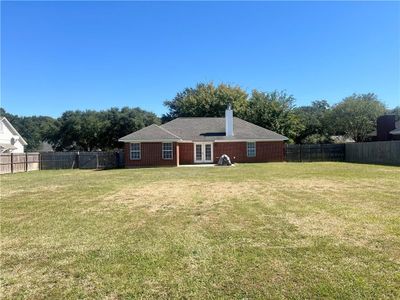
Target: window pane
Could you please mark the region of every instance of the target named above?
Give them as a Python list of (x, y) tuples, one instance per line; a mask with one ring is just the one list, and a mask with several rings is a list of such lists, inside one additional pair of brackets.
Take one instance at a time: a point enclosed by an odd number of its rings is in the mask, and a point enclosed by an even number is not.
[(247, 145), (247, 156), (250, 157), (255, 157), (256, 155), (256, 143), (254, 142), (248, 142)]
[(172, 150), (172, 143), (163, 143), (163, 150)]
[(141, 156), (140, 143), (131, 143), (130, 146), (130, 158), (133, 159), (141, 159)]
[(172, 159), (172, 151), (164, 151), (163, 154), (163, 158), (166, 159)]
[(205, 155), (206, 157), (204, 158), (208, 161), (210, 161), (212, 159), (211, 156), (211, 146), (210, 144), (206, 144), (205, 147)]
[(198, 144), (197, 146), (196, 144), (196, 159), (197, 161), (201, 161), (202, 159), (202, 146)]
[(134, 151), (139, 151), (140, 149), (140, 144), (138, 143), (132, 143), (131, 146), (131, 150)]
[(173, 150), (172, 143), (163, 143), (162, 146), (162, 158), (165, 159), (172, 159), (173, 157)]

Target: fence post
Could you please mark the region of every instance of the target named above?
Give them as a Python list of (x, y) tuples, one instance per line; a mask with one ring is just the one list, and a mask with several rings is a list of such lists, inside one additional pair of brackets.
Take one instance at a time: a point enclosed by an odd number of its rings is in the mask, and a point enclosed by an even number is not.
[(26, 151), (25, 156), (25, 172), (28, 172), (28, 154)]
[(324, 154), (323, 156), (323, 150), (322, 146), (324, 145), (320, 144), (319, 145), (319, 151), (320, 149), (319, 153), (320, 151), (319, 155), (320, 153), (319, 157), (319, 161), (322, 161), (323, 159)]
[(14, 173), (14, 167), (13, 158), (13, 154), (12, 151), (10, 155), (12, 156), (10, 156), (11, 164), (11, 173)]
[(302, 144), (300, 144), (299, 152), (300, 156), (300, 162), (302, 162)]
[(96, 152), (96, 169), (99, 169), (99, 163), (98, 152)]
[(76, 159), (76, 168), (79, 169), (80, 169), (80, 153), (81, 152), (77, 151), (75, 159)]

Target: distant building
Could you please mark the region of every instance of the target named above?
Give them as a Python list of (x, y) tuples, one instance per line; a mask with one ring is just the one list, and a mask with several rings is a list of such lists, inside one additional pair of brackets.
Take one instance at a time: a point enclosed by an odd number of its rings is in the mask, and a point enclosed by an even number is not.
[(341, 135), (333, 135), (335, 136), (330, 136), (331, 139), (334, 144), (353, 143), (356, 141), (352, 138), (347, 136)]
[(396, 140), (400, 140), (400, 121), (396, 122), (395, 117), (395, 115), (385, 115), (378, 117), (376, 130), (368, 134), (368, 137), (369, 135), (371, 141), (383, 141)]
[(1, 117), (0, 122), (0, 153), (24, 153), (24, 148), (27, 144), (26, 142), (12, 125), (5, 117)]
[(52, 145), (45, 141), (42, 141), (39, 145), (37, 149), (38, 152), (54, 152)]

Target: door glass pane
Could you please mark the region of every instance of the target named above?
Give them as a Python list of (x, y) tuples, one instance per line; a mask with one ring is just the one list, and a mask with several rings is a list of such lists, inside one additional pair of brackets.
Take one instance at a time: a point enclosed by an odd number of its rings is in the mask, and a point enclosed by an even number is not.
[(211, 153), (211, 144), (206, 144), (205, 147), (205, 160), (210, 161), (212, 160)]
[(197, 144), (196, 147), (196, 161), (201, 161), (202, 159), (202, 146), (201, 144)]

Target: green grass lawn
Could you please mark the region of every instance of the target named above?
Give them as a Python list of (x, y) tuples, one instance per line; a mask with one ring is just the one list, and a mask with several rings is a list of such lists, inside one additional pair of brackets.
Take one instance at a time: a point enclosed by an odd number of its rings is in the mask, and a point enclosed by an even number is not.
[(123, 299), (130, 298), (277, 298), (400, 299), (400, 167), (339, 163), (272, 163), (267, 164), (243, 164), (228, 168), (170, 168), (93, 171), (76, 170), (42, 171), (1, 176), (1, 296), (6, 299), (79, 298)]

